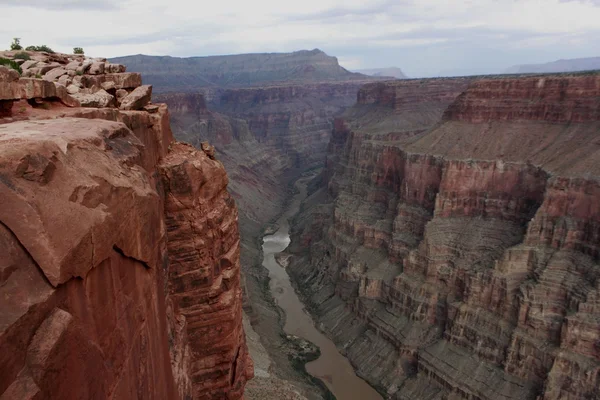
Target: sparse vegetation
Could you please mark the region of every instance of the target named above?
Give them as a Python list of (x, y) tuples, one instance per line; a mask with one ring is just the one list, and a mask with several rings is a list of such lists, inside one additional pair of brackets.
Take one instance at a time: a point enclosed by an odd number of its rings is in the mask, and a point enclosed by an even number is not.
[(14, 59), (30, 60), (31, 58), (28, 53), (23, 52), (19, 52), (14, 55)]
[(84, 54), (84, 51), (82, 47), (74, 47), (73, 50), (73, 54)]
[(0, 56), (0, 65), (2, 65), (15, 70), (20, 74), (22, 74), (22, 70), (20, 66), (15, 61), (5, 58), (1, 58)]
[(20, 43), (20, 38), (13, 38), (13, 42), (11, 43), (10, 48), (12, 50), (21, 50), (23, 49)]
[(76, 71), (76, 74), (81, 76), (82, 74), (83, 76), (83, 72), (81, 70), (77, 70), (79, 71)]
[(38, 73), (36, 75), (35, 73), (35, 78), (40, 79), (42, 79), (42, 75)]
[(55, 53), (52, 49), (45, 45), (40, 45), (42, 46), (30, 46), (26, 47), (26, 50), (29, 51), (37, 51), (51, 53)]

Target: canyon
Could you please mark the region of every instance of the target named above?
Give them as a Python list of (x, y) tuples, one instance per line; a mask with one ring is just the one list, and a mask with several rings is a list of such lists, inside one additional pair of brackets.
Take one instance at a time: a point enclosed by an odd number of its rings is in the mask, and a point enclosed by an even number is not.
[(600, 397), (599, 308), (599, 186), (600, 73), (525, 77), (426, 80), (368, 84), (360, 89), (357, 104), (336, 120), (324, 171), (311, 185), (309, 196), (292, 223), (292, 242), (287, 251), (288, 270), (321, 329), (333, 339), (362, 376), (390, 399), (591, 399)]
[[(0, 260), (0, 400), (61, 398), (112, 399), (305, 399), (336, 398), (573, 400), (600, 398), (600, 73), (390, 80), (349, 72), (319, 49), (301, 52), (188, 58), (133, 56), (110, 60), (54, 53), (28, 52), (29, 60), (18, 59), (22, 73), (0, 66), (0, 247), (6, 256)], [(15, 59), (16, 52), (3, 52), (0, 56)]]

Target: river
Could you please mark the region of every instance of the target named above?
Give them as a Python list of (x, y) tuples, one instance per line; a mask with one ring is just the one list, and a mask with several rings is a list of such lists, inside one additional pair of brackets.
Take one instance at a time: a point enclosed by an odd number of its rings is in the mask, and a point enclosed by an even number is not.
[(270, 282), (270, 289), (279, 306), (285, 311), (286, 319), (284, 330), (287, 334), (298, 336), (315, 344), (320, 348), (321, 354), (319, 358), (306, 364), (307, 371), (313, 376), (323, 381), (338, 400), (381, 400), (382, 398), (376, 391), (363, 380), (356, 375), (350, 363), (338, 350), (333, 342), (324, 335), (316, 328), (310, 315), (305, 311), (304, 306), (292, 287), (287, 271), (276, 262), (274, 255), (286, 249), (290, 242), (288, 219), (297, 213), (301, 202), (306, 196), (306, 184), (309, 179), (305, 178), (297, 182), (296, 186), (300, 192), (296, 195), (284, 214), (277, 221), (278, 230), (274, 234), (263, 236), (263, 266), (269, 270)]

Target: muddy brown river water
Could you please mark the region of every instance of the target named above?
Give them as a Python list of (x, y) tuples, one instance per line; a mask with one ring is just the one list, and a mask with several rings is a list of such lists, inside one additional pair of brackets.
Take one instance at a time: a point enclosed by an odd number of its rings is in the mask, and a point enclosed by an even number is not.
[(280, 218), (277, 223), (279, 228), (274, 234), (263, 236), (263, 266), (269, 270), (270, 282), (270, 289), (279, 306), (285, 311), (286, 319), (284, 330), (287, 334), (295, 335), (313, 343), (320, 348), (321, 354), (317, 360), (307, 363), (306, 368), (311, 375), (323, 381), (338, 400), (381, 400), (382, 398), (376, 391), (363, 380), (356, 375), (349, 361), (339, 352), (334, 343), (319, 331), (314, 325), (312, 318), (305, 310), (304, 305), (293, 289), (287, 271), (276, 262), (275, 254), (284, 250), (290, 242), (288, 219), (298, 212), (301, 201), (306, 197), (306, 179), (299, 181), (296, 186), (299, 190), (287, 210)]

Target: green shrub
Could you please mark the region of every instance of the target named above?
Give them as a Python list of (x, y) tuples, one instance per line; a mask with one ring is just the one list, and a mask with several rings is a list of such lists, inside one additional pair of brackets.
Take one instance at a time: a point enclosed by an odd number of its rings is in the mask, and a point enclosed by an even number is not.
[(0, 65), (7, 66), (7, 67), (15, 70), (21, 74), (22, 74), (22, 70), (20, 66), (15, 62), (12, 60), (0, 57)]
[(26, 47), (26, 50), (29, 51), (37, 51), (51, 53), (55, 53), (52, 49), (45, 45), (40, 45), (42, 46), (30, 46)]
[(11, 43), (10, 48), (12, 50), (21, 50), (23, 49), (21, 45), (20, 44), (20, 38), (13, 38), (13, 42)]
[(28, 53), (23, 52), (19, 52), (14, 55), (14, 59), (30, 60), (31, 58)]
[(73, 54), (84, 54), (84, 52), (83, 48), (79, 47), (74, 47), (73, 50)]

